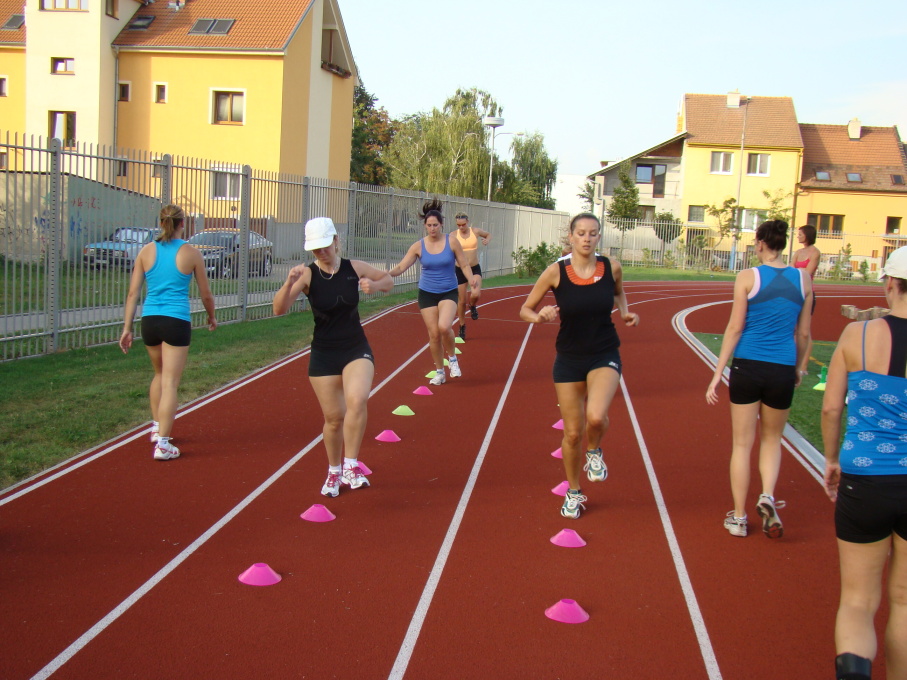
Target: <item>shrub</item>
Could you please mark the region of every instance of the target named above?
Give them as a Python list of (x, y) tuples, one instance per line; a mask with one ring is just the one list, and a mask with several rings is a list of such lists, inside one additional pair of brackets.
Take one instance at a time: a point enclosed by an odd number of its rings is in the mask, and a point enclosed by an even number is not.
[(550, 245), (543, 241), (533, 251), (521, 246), (516, 251), (511, 254), (515, 261), (515, 268), (517, 276), (521, 278), (529, 276), (537, 276), (549, 265), (558, 259), (561, 255), (561, 248), (555, 244)]

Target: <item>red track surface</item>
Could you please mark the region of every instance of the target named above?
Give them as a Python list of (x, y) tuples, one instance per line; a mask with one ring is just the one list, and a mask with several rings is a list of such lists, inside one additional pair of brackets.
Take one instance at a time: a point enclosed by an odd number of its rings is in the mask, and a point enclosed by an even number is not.
[[(430, 398), (411, 394), (431, 367), (422, 323), (414, 304), (391, 311), (366, 326), (379, 363), (362, 460), (373, 470), (372, 487), (326, 499), (318, 494), (325, 472), (320, 413), (307, 379), (305, 353), (182, 410), (176, 429), (184, 457), (169, 463), (153, 462), (145, 433), (128, 433), (109, 445), (0, 495), (0, 678), (113, 678), (673, 678), (817, 678), (831, 676), (838, 576), (831, 505), (809, 467), (786, 455), (776, 495), (788, 501), (783, 540), (766, 540), (751, 517), (751, 536), (740, 541), (720, 527), (731, 502), (727, 471), (731, 429), (726, 406), (708, 408), (703, 397), (712, 371), (671, 328), (673, 314), (696, 305), (730, 300), (731, 284), (630, 283), (629, 300), (642, 319), (641, 327), (621, 330), (626, 395), (614, 403), (605, 449), (610, 475), (605, 484), (587, 484), (588, 512), (577, 522), (561, 519), (551, 488), (564, 479), (560, 460), (550, 457), (561, 437), (551, 426), (559, 417), (550, 374), (556, 326), (531, 327), (517, 319), (527, 288), (485, 290), (479, 322), (471, 322), (461, 361), (465, 377), (435, 389)], [(813, 337), (835, 341), (844, 325), (838, 306), (885, 304), (878, 288), (821, 287)], [(695, 311), (686, 320), (692, 331), (723, 333), (730, 306), (721, 304)], [(563, 598), (574, 598), (592, 617), (580, 626), (552, 622), (543, 611)], [(274, 587), (251, 587), (237, 582), (237, 575), (256, 562), (266, 562), (284, 578)], [(565, 526), (577, 530), (589, 544), (580, 550), (555, 547), (548, 539)], [(303, 522), (299, 513), (323, 501), (338, 517), (322, 524)], [(381, 444), (372, 438), (383, 429), (393, 429), (403, 441)], [(413, 418), (390, 414), (403, 403), (415, 410)]]

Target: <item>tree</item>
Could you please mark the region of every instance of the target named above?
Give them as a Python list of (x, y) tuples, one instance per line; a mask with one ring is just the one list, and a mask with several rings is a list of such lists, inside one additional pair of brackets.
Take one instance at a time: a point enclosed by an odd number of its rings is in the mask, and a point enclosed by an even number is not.
[(554, 210), (555, 202), (551, 195), (556, 181), (557, 173), (557, 161), (550, 158), (544, 144), (544, 137), (539, 131), (524, 136), (514, 138), (511, 147), (513, 154), (511, 165), (515, 177), (529, 185), (534, 190), (535, 196), (529, 201), (508, 200), (507, 202)]
[(658, 237), (666, 246), (671, 243), (679, 237), (682, 231), (683, 223), (681, 219), (675, 217), (671, 211), (655, 212), (653, 227), (655, 232)]
[(634, 181), (629, 177), (629, 165), (625, 163), (620, 166), (618, 172), (619, 186), (614, 188), (612, 200), (608, 203), (606, 213), (608, 220), (613, 222), (620, 231), (633, 229), (639, 214), (639, 191)]
[(719, 239), (716, 245), (720, 244), (723, 239), (733, 233), (734, 238), (739, 240), (739, 232), (736, 231), (736, 220), (738, 211), (743, 209), (738, 206), (736, 199), (729, 197), (724, 201), (720, 207), (713, 205), (706, 206), (706, 213), (710, 216), (715, 218), (718, 222)]
[(792, 206), (784, 207), (784, 205), (793, 195), (791, 192), (785, 193), (783, 189), (778, 189), (774, 195), (767, 190), (763, 190), (763, 196), (768, 200), (769, 206), (768, 210), (766, 211), (768, 220), (782, 220), (789, 223), (792, 211)]
[(594, 208), (595, 187), (594, 183), (590, 181), (586, 181), (582, 187), (582, 191), (576, 195), (583, 201), (583, 210), (587, 212), (593, 212)]
[(394, 125), (385, 109), (375, 107), (376, 97), (370, 93), (361, 85), (356, 85), (354, 92), (354, 122), (352, 134), (350, 173), (351, 181), (370, 184), (385, 185), (388, 180), (387, 169), (383, 158), (385, 150), (394, 137)]

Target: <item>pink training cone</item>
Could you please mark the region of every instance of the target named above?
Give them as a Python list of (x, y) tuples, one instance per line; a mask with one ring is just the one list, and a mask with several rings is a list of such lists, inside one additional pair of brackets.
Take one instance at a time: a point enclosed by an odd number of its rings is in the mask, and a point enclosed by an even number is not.
[(588, 613), (584, 611), (580, 605), (571, 599), (562, 599), (559, 602), (545, 610), (545, 615), (550, 619), (560, 622), (573, 624), (582, 623), (588, 621), (590, 617)]
[(434, 394), (428, 387), (424, 386), (420, 386), (415, 391), (414, 389), (413, 394), (425, 396), (430, 396)]
[(384, 442), (398, 442), (402, 439), (392, 430), (385, 430), (375, 437), (376, 440)]
[(336, 519), (336, 516), (322, 504), (315, 504), (300, 515), (302, 519), (313, 522), (327, 522)]
[(563, 419), (561, 419), (555, 423), (552, 427), (553, 429), (562, 430), (564, 429), (564, 424)]
[(563, 458), (562, 449), (560, 446), (559, 448), (552, 452), (550, 456), (561, 459)]
[(266, 563), (255, 563), (238, 577), (239, 581), (247, 585), (258, 586), (266, 586), (273, 585), (281, 581), (282, 577), (278, 574)]
[(358, 466), (364, 475), (368, 476), (368, 475), (372, 474), (372, 472), (363, 462), (359, 461), (358, 462)]
[(583, 547), (587, 544), (585, 540), (581, 538), (577, 532), (571, 529), (564, 529), (550, 539), (550, 542), (561, 547), (576, 548)]
[(553, 494), (561, 496), (565, 496), (566, 492), (569, 488), (569, 482), (565, 480), (552, 489), (551, 490)]

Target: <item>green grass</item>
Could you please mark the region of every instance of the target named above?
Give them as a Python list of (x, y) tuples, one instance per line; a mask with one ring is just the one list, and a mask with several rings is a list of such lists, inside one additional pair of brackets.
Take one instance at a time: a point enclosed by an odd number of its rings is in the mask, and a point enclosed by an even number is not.
[[(822, 366), (828, 365), (836, 345), (834, 342), (814, 342), (809, 363), (809, 374), (804, 379), (800, 387), (796, 390), (788, 422), (819, 451), (823, 450), (821, 435), (821, 411), (824, 392), (812, 389), (818, 383)], [(696, 332), (695, 336), (717, 356), (723, 336)]]

